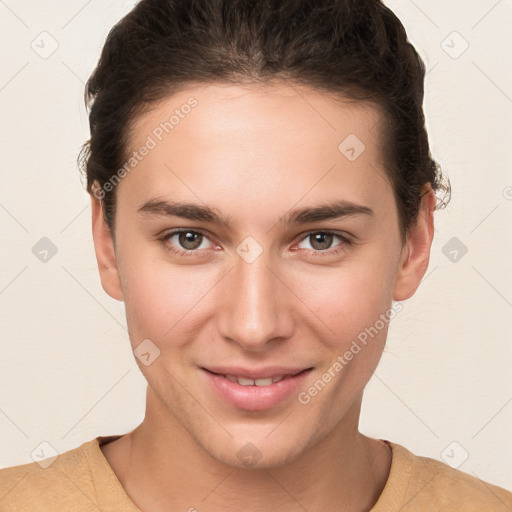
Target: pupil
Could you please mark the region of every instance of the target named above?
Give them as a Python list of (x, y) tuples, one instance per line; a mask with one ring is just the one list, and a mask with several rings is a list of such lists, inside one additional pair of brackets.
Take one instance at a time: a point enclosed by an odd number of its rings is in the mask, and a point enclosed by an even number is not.
[(325, 233), (319, 233), (315, 235), (314, 234), (315, 239), (315, 243), (319, 242), (321, 247), (318, 249), (324, 249), (329, 247), (330, 243), (332, 240), (332, 235)]
[[(194, 238), (199, 236), (198, 235), (198, 234), (190, 232), (184, 232), (180, 234), (180, 244), (189, 250), (193, 250), (197, 248), (200, 244), (197, 243), (197, 239), (194, 243)], [(188, 246), (189, 243), (191, 243), (192, 247)]]

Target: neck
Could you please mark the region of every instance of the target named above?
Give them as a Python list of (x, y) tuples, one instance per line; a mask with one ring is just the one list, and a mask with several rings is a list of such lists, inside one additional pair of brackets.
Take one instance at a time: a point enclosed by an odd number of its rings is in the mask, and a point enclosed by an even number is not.
[(176, 420), (165, 412), (163, 404), (148, 390), (145, 420), (135, 430), (102, 448), (103, 453), (129, 496), (138, 507), (146, 512), (169, 510), (224, 512), (228, 504), (230, 509), (250, 512), (306, 510), (310, 512), (332, 510), (347, 512), (358, 511), (369, 511), (379, 498), (388, 477), (391, 463), (391, 451), (383, 442), (361, 435), (357, 430), (361, 400), (352, 406), (337, 427), (318, 443), (302, 452), (297, 458), (281, 466), (265, 469), (242, 469), (230, 466), (214, 458), (202, 448)]

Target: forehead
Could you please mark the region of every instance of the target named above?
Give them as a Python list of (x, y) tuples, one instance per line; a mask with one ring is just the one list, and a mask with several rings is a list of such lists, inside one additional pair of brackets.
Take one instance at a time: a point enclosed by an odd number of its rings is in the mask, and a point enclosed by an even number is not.
[(286, 83), (254, 86), (205, 84), (188, 87), (160, 101), (132, 123), (129, 147), (129, 153), (150, 145), (151, 149), (136, 164), (119, 186), (135, 201), (158, 195), (178, 196), (182, 199), (207, 202), (222, 209), (222, 205), (227, 203), (254, 211), (261, 210), (262, 200), (271, 209), (280, 205), (280, 211), (301, 201), (344, 199), (362, 204), (389, 201), (392, 196), (392, 190), (384, 169), (379, 126), (382, 116), (379, 109), (367, 103), (343, 101), (327, 93)]
[[(197, 138), (210, 132), (220, 136), (226, 134), (231, 137), (236, 134), (238, 139), (266, 133), (271, 137), (275, 133), (292, 138), (305, 137), (313, 143), (321, 138), (327, 144), (336, 143), (340, 137), (353, 133), (370, 144), (376, 142), (380, 132), (376, 127), (382, 119), (382, 110), (376, 105), (368, 102), (356, 101), (324, 91), (285, 82), (246, 85), (204, 84), (191, 85), (153, 104), (148, 111), (133, 120), (130, 131), (131, 145), (143, 142), (142, 137), (151, 132), (161, 141), (159, 136), (187, 132), (188, 124)], [(161, 125), (170, 122), (167, 130)], [(258, 141), (253, 138), (250, 142), (254, 145)]]

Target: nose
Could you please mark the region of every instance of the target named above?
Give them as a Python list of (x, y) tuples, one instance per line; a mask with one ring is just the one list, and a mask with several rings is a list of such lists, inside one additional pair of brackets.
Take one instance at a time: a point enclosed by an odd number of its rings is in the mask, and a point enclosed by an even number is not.
[(255, 262), (247, 262), (241, 257), (236, 256), (234, 266), (224, 280), (221, 292), (223, 299), (220, 300), (218, 322), (219, 333), (223, 339), (236, 343), (246, 350), (255, 352), (267, 350), (270, 343), (289, 338), (294, 328), (293, 310), (297, 308), (296, 299), (292, 292), (287, 286), (286, 279), (279, 275), (277, 269), (271, 268), (269, 260), (264, 251)]

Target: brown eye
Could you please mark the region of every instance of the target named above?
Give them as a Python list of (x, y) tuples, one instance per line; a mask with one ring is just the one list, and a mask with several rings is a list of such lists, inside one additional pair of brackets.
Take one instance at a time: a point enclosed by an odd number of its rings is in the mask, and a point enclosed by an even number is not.
[[(317, 231), (308, 233), (301, 241), (298, 248), (305, 249), (313, 256), (332, 256), (340, 254), (349, 248), (353, 243), (350, 239), (338, 233), (327, 231)], [(310, 248), (306, 247), (300, 247), (305, 241), (309, 241)], [(334, 244), (335, 239), (339, 239), (340, 243)]]
[(318, 250), (324, 250), (329, 249), (333, 241), (333, 235), (330, 233), (319, 232), (319, 233), (309, 235), (313, 249)]
[(185, 231), (178, 233), (178, 241), (180, 245), (183, 249), (190, 250), (194, 250), (198, 248), (201, 244), (202, 239), (203, 235), (201, 233), (197, 233), (192, 231)]
[(165, 249), (178, 255), (183, 256), (204, 256), (213, 245), (207, 236), (198, 231), (183, 229), (179, 230), (175, 230), (165, 235), (160, 239)]

